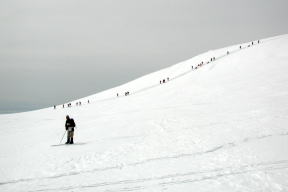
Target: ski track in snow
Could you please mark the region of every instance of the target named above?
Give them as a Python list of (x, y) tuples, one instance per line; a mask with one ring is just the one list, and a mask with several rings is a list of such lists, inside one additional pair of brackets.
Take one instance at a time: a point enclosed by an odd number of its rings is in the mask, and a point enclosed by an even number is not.
[[(220, 150), (226, 149), (239, 146), (240, 145), (249, 142), (253, 142), (257, 140), (265, 139), (271, 137), (283, 136), (287, 136), (288, 132), (284, 132), (286, 133), (282, 133), (273, 135), (269, 135), (271, 134), (254, 137), (248, 137), (243, 139), (239, 141), (231, 142), (220, 145), (204, 151), (193, 153), (180, 154), (176, 155), (160, 157), (147, 159), (140, 161), (123, 165), (119, 165), (108, 167), (98, 168), (90, 170), (82, 171), (77, 172), (75, 171), (68, 173), (51, 176), (48, 177), (32, 178), (15, 180), (0, 182), (0, 186), (19, 183), (36, 181), (50, 179), (56, 179), (64, 177), (68, 177), (77, 175), (81, 174), (90, 173), (100, 172), (114, 170), (119, 170), (124, 168), (125, 167), (132, 167), (151, 163), (157, 161), (166, 161), (171, 159), (192, 158), (194, 157), (216, 152)], [(235, 172), (236, 174), (245, 173), (245, 172), (238, 171), (240, 172)], [(254, 166), (256, 165), (245, 165), (245, 167)], [(223, 174), (223, 176), (227, 176), (232, 174)], [(278, 162), (271, 162), (268, 164), (273, 164)], [(286, 160), (284, 161), (280, 161), (283, 162), (288, 163), (288, 159), (286, 162)], [(260, 164), (261, 165), (264, 163)]]
[[(158, 177), (150, 177), (132, 180), (123, 180), (112, 182), (108, 182), (98, 183), (87, 185), (82, 185), (66, 187), (54, 188), (48, 188), (36, 190), (29, 191), (29, 192), (52, 191), (61, 191), (74, 190), (88, 188), (98, 188), (97, 191), (101, 190), (103, 187), (102, 191), (109, 191), (113, 192), (122, 191), (135, 191), (144, 189), (149, 188), (155, 186), (161, 186), (174, 185), (186, 183), (200, 182), (202, 181), (209, 180), (218, 179), (222, 177), (232, 176), (254, 172), (263, 171), (268, 171), (288, 169), (288, 160), (281, 160), (283, 161), (267, 162), (263, 162), (255, 164), (244, 165), (237, 167), (227, 167), (219, 169), (205, 170), (197, 172), (190, 171), (190, 172), (171, 174), (173, 175), (165, 175)], [(108, 190), (104, 187), (112, 187), (120, 185), (120, 188), (115, 189), (111, 190)], [(123, 187), (123, 185), (130, 185), (127, 187)], [(136, 185), (131, 187), (131, 184)], [(174, 181), (168, 181), (172, 179)]]

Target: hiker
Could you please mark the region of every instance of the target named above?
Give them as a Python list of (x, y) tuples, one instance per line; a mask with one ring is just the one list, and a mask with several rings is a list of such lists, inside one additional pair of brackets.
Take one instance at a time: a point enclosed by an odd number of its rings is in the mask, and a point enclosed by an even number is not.
[(90, 103), (89, 99), (88, 101), (88, 105)]
[(167, 83), (169, 81), (169, 77), (167, 77)]
[(164, 78), (162, 82), (165, 83), (165, 79)]
[(65, 107), (63, 103), (63, 109)]
[(242, 49), (242, 48), (241, 44), (239, 48)]
[(65, 128), (67, 132), (67, 142), (64, 144), (73, 144), (74, 128), (76, 126), (74, 120), (67, 115), (66, 118)]
[(54, 104), (54, 109), (56, 109), (56, 106)]
[(227, 55), (229, 55), (229, 51), (227, 51)]
[(258, 45), (260, 42), (260, 40), (258, 40)]
[(161, 79), (160, 81), (160, 85), (162, 83)]

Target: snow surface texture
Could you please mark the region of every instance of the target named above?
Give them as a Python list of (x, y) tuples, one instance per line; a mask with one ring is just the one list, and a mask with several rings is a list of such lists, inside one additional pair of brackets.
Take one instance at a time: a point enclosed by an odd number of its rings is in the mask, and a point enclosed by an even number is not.
[[(139, 191), (152, 192), (219, 191), (223, 192), (244, 191), (258, 192), (263, 191), (288, 191), (288, 52), (288, 34), (277, 37), (261, 40), (259, 44), (255, 40), (253, 45), (246, 43), (241, 44), (242, 49), (237, 45), (204, 53), (189, 60), (140, 78), (116, 88), (72, 102), (70, 108), (61, 106), (24, 113), (0, 115), (0, 191), (93, 191), (102, 192)], [(75, 145), (58, 145), (63, 134), (66, 113), (73, 117), (77, 125), (75, 132)], [(193, 71), (191, 66), (195, 67), (203, 61), (204, 65)], [(167, 83), (160, 84), (160, 80), (170, 78)], [(123, 96), (126, 91), (130, 92), (130, 96)], [(82, 102), (82, 106), (75, 106), (78, 101)], [(216, 61), (207, 63), (214, 56)], [(86, 103), (89, 98), (90, 104)]]

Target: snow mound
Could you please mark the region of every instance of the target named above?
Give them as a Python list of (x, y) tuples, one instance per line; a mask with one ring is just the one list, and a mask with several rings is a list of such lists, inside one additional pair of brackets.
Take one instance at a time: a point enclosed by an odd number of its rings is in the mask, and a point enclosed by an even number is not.
[[(288, 191), (288, 152), (286, 148), (288, 144), (288, 74), (288, 34), (277, 37), (246, 43), (211, 51), (154, 73), (150, 74), (118, 87), (71, 102), (71, 107), (61, 106), (24, 113), (5, 115), (0, 115), (0, 164), (0, 191), (148, 191), (166, 191), (170, 192), (189, 191)], [(64, 131), (65, 117), (68, 113), (77, 123), (74, 145), (58, 145)], [(75, 104), (81, 100), (81, 107)], [(125, 92), (131, 93), (125, 97)]]

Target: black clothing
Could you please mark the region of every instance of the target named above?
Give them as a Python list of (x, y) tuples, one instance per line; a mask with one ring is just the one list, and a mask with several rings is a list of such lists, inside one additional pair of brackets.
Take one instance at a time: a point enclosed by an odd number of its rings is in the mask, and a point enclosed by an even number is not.
[(67, 119), (65, 125), (66, 130), (68, 130), (69, 127), (73, 129), (71, 130), (74, 131), (74, 127), (76, 126), (74, 120), (75, 119)]

